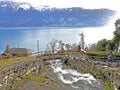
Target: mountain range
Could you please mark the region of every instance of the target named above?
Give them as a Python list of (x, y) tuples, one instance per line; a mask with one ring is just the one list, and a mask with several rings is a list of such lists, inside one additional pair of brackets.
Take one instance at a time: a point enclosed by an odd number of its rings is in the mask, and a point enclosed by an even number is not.
[(38, 6), (32, 5), (28, 3), (24, 3), (12, 1), (7, 0), (7, 1), (2, 0), (1, 2), (0, 0), (0, 27), (89, 27), (102, 26), (106, 24), (109, 20), (116, 12), (112, 10), (106, 9), (84, 9), (79, 7), (63, 8), (58, 8), (46, 6)]

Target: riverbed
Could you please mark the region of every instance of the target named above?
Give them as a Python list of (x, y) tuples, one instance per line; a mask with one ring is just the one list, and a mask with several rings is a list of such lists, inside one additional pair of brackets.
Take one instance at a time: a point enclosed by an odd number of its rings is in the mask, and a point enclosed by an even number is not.
[(103, 86), (100, 82), (100, 81), (95, 78), (92, 74), (88, 73), (82, 74), (84, 73), (79, 72), (76, 70), (68, 68), (63, 68), (63, 64), (61, 60), (59, 59), (57, 60), (55, 60), (51, 61), (50, 67), (52, 68), (54, 73), (57, 74), (57, 77), (62, 83), (70, 85), (73, 89), (77, 89), (88, 90), (103, 90)]

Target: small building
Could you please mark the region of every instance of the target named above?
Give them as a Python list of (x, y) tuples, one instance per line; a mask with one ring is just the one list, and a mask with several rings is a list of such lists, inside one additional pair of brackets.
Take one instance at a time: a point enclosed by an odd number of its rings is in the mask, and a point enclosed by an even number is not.
[(10, 54), (13, 56), (18, 56), (16, 55), (21, 54), (25, 56), (29, 56), (32, 55), (33, 50), (25, 48), (11, 48), (10, 50)]
[(3, 53), (0, 55), (0, 59), (7, 59), (11, 57), (11, 54), (9, 53)]
[(85, 54), (87, 52), (83, 49), (79, 47), (81, 46), (76, 46), (72, 48), (68, 51), (71, 52), (79, 52), (83, 54)]
[(71, 52), (80, 52), (80, 50), (79, 46), (76, 46), (72, 48), (68, 51)]

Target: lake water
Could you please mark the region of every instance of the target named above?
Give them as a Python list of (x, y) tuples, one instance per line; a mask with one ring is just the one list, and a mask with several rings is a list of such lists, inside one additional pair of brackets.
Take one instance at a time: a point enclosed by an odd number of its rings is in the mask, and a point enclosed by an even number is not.
[(36, 27), (25, 27), (3, 28), (0, 27), (0, 52), (2, 51), (6, 44), (8, 44), (12, 47), (18, 47), (18, 45), (22, 48), (29, 48), (35, 51), (37, 51), (37, 40), (39, 40), (40, 46), (40, 50), (43, 51), (47, 49), (47, 45), (52, 39), (63, 40), (63, 42), (68, 43), (72, 43), (70, 44), (76, 43), (78, 44), (80, 40), (79, 38), (80, 38), (78, 34), (81, 33), (82, 30), (85, 36), (84, 38), (85, 40), (85, 44), (97, 43), (98, 40), (105, 39), (112, 39), (113, 37), (113, 32), (115, 31), (115, 27), (114, 24), (116, 20), (117, 20), (120, 15), (118, 12), (118, 14), (111, 18), (108, 23), (104, 26), (100, 27), (96, 27), (80, 28), (52, 28), (54, 27), (49, 28), (45, 27), (46, 28)]
[(0, 48), (2, 49), (7, 45), (5, 44), (9, 44), (11, 48), (12, 47), (18, 47), (18, 46), (22, 48), (29, 48), (33, 50), (35, 51), (33, 52), (37, 51), (37, 40), (39, 40), (40, 50), (41, 51), (43, 51), (47, 49), (47, 44), (53, 39), (59, 40), (63, 40), (63, 42), (67, 43), (71, 43), (71, 44), (75, 43), (79, 43), (80, 38), (78, 34), (81, 33), (81, 29), (79, 28), (47, 28), (33, 27), (35, 28), (27, 27), (19, 27), (15, 28), (0, 28)]
[(65, 43), (67, 43), (71, 44), (76, 43), (78, 44), (80, 40), (80, 36), (79, 35), (82, 31), (85, 36), (84, 38), (86, 46), (87, 45), (93, 43), (97, 43), (98, 40), (105, 39), (112, 39), (113, 37), (113, 31), (115, 30), (114, 26), (110, 24), (102, 27), (96, 27), (80, 28), (61, 28), (45, 27), (17, 27), (11, 28), (13, 27), (7, 28), (0, 28), (0, 52), (2, 52), (6, 45), (7, 44), (8, 44), (12, 47), (17, 47), (19, 46), (21, 48), (29, 48), (33, 50), (35, 53), (37, 50), (37, 40), (39, 40), (40, 50), (40, 51), (44, 51), (47, 50), (47, 45), (52, 39), (61, 40)]

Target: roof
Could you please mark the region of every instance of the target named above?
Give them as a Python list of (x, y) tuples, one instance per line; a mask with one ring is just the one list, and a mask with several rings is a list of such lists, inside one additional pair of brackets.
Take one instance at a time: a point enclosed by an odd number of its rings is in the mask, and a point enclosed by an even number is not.
[(74, 47), (68, 51), (72, 52), (80, 52), (79, 48), (78, 47), (78, 46)]
[(11, 54), (17, 54), (21, 53), (27, 55), (32, 54), (33, 50), (25, 48), (11, 48), (10, 51)]

